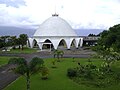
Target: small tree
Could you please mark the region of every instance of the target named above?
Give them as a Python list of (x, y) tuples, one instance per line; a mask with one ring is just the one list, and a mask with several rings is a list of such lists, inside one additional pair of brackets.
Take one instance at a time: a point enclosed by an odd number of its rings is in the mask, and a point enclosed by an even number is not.
[(41, 69), (44, 62), (43, 59), (36, 57), (34, 57), (29, 63), (23, 58), (11, 58), (8, 63), (9, 64), (11, 64), (15, 66), (15, 67), (10, 68), (14, 71), (14, 72), (22, 75), (26, 77), (27, 85), (27, 90), (30, 90), (30, 76), (36, 73), (39, 73)]
[(59, 61), (60, 57), (62, 58), (64, 54), (65, 53), (61, 50), (55, 50), (54, 53), (54, 59), (56, 56), (59, 62), (60, 60)]
[(52, 68), (56, 68), (56, 60), (53, 60), (52, 63)]
[(43, 80), (48, 79), (49, 69), (48, 68), (44, 66), (44, 68), (43, 66), (41, 70), (42, 78)]

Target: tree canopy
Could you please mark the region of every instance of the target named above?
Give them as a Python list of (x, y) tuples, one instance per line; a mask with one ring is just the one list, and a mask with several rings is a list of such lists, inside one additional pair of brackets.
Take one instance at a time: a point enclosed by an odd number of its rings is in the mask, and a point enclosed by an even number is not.
[[(19, 46), (19, 48), (23, 49), (23, 46), (27, 44), (28, 37), (27, 34), (20, 34), (19, 37), (15, 36), (1, 36), (0, 39), (0, 48), (1, 48), (5, 47), (3, 48), (8, 49), (6, 47), (12, 46), (14, 50), (16, 47), (16, 46), (20, 45)], [(21, 47), (20, 48), (20, 46), (21, 46)]]
[(98, 46), (103, 47), (105, 49), (113, 49), (113, 51), (118, 52), (120, 52), (120, 24), (116, 24), (118, 25), (114, 25), (114, 26), (109, 28), (109, 30), (105, 30), (101, 33), (100, 34), (101, 37), (98, 41)]
[(23, 58), (10, 58), (9, 62), (7, 63), (15, 66), (13, 67), (11, 67), (11, 71), (12, 69), (15, 73), (20, 74), (26, 77), (26, 82), (27, 80), (26, 84), (27, 82), (27, 90), (30, 90), (30, 76), (32, 75), (40, 72), (43, 66), (44, 62), (42, 58), (35, 57), (33, 58), (32, 59), (29, 63)]

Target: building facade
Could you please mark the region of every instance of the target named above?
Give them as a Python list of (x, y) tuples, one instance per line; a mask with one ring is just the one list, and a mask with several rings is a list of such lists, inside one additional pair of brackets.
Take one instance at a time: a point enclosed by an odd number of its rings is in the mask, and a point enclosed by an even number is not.
[(49, 48), (50, 50), (53, 49), (57, 49), (61, 46), (62, 46), (67, 49), (72, 49), (70, 48), (74, 46), (76, 48), (82, 47), (83, 43), (83, 38), (78, 36), (69, 24), (63, 19), (58, 16), (58, 14), (53, 14), (52, 17), (49, 18), (42, 23), (36, 31), (33, 36), (33, 38), (29, 38), (29, 45), (32, 49), (35, 45), (38, 46), (40, 50), (42, 50), (46, 48)]

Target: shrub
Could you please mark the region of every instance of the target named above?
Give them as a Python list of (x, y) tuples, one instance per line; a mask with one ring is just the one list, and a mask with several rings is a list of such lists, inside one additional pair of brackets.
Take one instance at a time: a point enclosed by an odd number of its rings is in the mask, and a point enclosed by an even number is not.
[(84, 74), (83, 73), (84, 78), (91, 79), (93, 79), (93, 70), (89, 67), (85, 67)]
[(108, 63), (103, 62), (105, 63), (101, 64), (100, 71), (104, 73), (108, 74), (112, 72), (111, 68)]
[(88, 85), (92, 86), (91, 85), (99, 87), (104, 87), (120, 83), (120, 72), (117, 70), (119, 70), (118, 67), (116, 68), (110, 65), (110, 63), (104, 61), (101, 65), (102, 66), (97, 67), (93, 62), (92, 63), (90, 59), (88, 59), (88, 63), (83, 65), (80, 63), (78, 62), (77, 64), (79, 65), (75, 68), (69, 68), (67, 71), (67, 76), (71, 78), (70, 79), (74, 80), (76, 83), (81, 84), (86, 84), (88, 87)]
[(69, 68), (67, 71), (67, 76), (69, 77), (73, 77), (77, 76), (77, 71), (78, 70), (74, 69)]
[(117, 74), (116, 72), (115, 79), (116, 80), (118, 80), (116, 81), (120, 80), (120, 72), (118, 72)]
[(92, 60), (90, 59), (88, 59), (88, 62), (92, 62)]
[(54, 66), (56, 64), (56, 60), (53, 60), (52, 63)]
[(73, 59), (73, 62), (75, 62), (75, 57), (71, 58)]
[(56, 60), (53, 60), (52, 63), (52, 68), (57, 68), (56, 65)]
[(43, 81), (44, 80), (48, 79), (49, 71), (50, 70), (46, 67), (43, 67), (41, 71), (42, 77)]
[(88, 67), (91, 69), (95, 69), (97, 67), (93, 64), (91, 63), (87, 65), (89, 66)]

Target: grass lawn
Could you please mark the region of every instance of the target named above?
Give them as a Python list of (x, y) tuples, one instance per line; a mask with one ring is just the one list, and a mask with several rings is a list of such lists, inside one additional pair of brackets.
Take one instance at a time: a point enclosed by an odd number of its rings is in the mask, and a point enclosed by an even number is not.
[(35, 49), (23, 47), (25, 48), (23, 50), (16, 48), (17, 49), (12, 49), (9, 51), (2, 52), (1, 50), (1, 53), (13, 53), (18, 54), (23, 53), (28, 54), (33, 53), (38, 51)]
[(0, 57), (0, 66), (7, 64), (9, 59), (11, 58), (9, 57)]
[[(88, 63), (88, 59), (79, 58), (75, 58), (75, 62), (70, 58), (65, 58), (64, 60), (63, 58), (61, 62), (57, 62), (56, 64), (57, 68), (50, 68), (52, 67), (52, 63), (50, 63), (54, 60), (52, 59), (46, 59), (45, 62), (45, 67), (46, 65), (49, 69), (49, 76), (47, 80), (43, 80), (41, 79), (41, 75), (39, 74), (33, 75), (31, 78), (31, 90), (119, 90), (120, 84), (111, 86), (105, 88), (91, 87), (87, 86), (82, 84), (83, 85), (79, 85), (71, 80), (71, 79), (68, 78), (66, 74), (67, 74), (67, 69), (71, 67), (72, 68), (77, 66), (78, 65), (77, 62), (80, 62), (82, 64), (86, 64)], [(4, 89), (5, 90), (26, 90), (26, 84), (25, 77), (22, 76), (19, 78), (14, 82)], [(99, 66), (102, 62), (101, 60), (97, 59), (90, 59), (94, 62), (93, 63)], [(119, 62), (116, 64), (120, 66), (120, 62)]]

